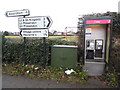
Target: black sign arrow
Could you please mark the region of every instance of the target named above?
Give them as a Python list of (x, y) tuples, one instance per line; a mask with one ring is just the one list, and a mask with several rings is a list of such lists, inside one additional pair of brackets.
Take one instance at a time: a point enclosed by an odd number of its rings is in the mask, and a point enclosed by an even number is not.
[(49, 22), (47, 26), (47, 28), (50, 28), (51, 24), (52, 26), (52, 21), (50, 17), (47, 17), (48, 22)]
[(22, 33), (21, 35), (22, 31), (21, 29), (20, 32), (20, 36), (22, 36)]

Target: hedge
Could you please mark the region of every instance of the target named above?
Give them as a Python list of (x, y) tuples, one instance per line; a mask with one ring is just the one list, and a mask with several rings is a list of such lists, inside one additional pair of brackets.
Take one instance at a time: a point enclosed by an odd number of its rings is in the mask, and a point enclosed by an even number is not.
[[(50, 64), (50, 60), (51, 50), (50, 52), (51, 48), (51, 45), (75, 45), (76, 43), (77, 42), (72, 42), (64, 41), (56, 39), (52, 40), (46, 39), (46, 51), (45, 49), (46, 54), (45, 59), (46, 57), (46, 61), (45, 63), (43, 55), (44, 50), (43, 46), (44, 48), (43, 40), (41, 39), (35, 39), (27, 38), (27, 41), (24, 47), (24, 44), (23, 39), (16, 39), (12, 38), (14, 39), (6, 38), (8, 39), (4, 39), (3, 46), (3, 62), (11, 63), (12, 62), (24, 63), (29, 64), (35, 64), (44, 65), (48, 65)], [(24, 57), (25, 56), (27, 57)]]
[[(49, 65), (50, 63), (51, 49), (51, 45), (75, 45), (78, 43), (74, 42), (70, 42), (57, 39), (53, 39), (53, 40), (46, 39), (46, 54), (45, 59), (46, 57), (46, 62), (44, 62), (43, 55), (43, 40), (41, 39), (27, 39), (27, 42), (25, 46), (26, 46), (26, 49), (24, 49), (23, 39), (11, 39), (7, 38), (9, 39), (3, 39), (3, 60), (1, 61), (9, 63), (14, 62), (20, 62), (30, 64)], [(108, 66), (109, 66), (109, 71), (111, 71), (120, 72), (120, 48), (119, 50), (120, 44), (120, 40), (118, 39), (117, 39), (113, 40), (113, 41), (111, 53), (111, 58), (110, 58)], [(83, 50), (79, 48), (79, 54), (78, 52), (79, 57), (83, 55), (82, 51)], [(24, 51), (26, 52), (26, 60), (24, 57), (25, 54)], [(77, 58), (80, 59), (82, 58)]]

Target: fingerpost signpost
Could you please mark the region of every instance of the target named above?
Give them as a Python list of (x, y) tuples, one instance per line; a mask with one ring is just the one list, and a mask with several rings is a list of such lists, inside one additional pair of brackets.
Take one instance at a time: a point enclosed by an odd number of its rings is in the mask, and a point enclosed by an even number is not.
[[(43, 37), (43, 42), (44, 50), (43, 54), (44, 58), (44, 63), (45, 61), (44, 65), (46, 62), (46, 38), (44, 38), (50, 36), (48, 35), (49, 29), (52, 24), (52, 20), (51, 20), (50, 16), (41, 16), (27, 17), (25, 17), (30, 15), (30, 11), (28, 9), (24, 9), (22, 10), (18, 10), (8, 11), (4, 14), (8, 17), (16, 17), (23, 16), (23, 19), (22, 17), (18, 18), (18, 27), (20, 30), (20, 36), (24, 37), (24, 48), (25, 48), (24, 51), (25, 49), (24, 53), (24, 57), (25, 57), (24, 59), (26, 60), (26, 50), (25, 50), (27, 48), (26, 45), (26, 41), (27, 43), (26, 37)], [(45, 65), (44, 66), (45, 68)]]

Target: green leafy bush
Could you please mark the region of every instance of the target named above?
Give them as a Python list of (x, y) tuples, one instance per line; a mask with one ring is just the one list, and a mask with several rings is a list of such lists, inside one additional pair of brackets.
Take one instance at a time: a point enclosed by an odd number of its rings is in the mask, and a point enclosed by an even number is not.
[(106, 80), (107, 80), (109, 85), (114, 86), (118, 86), (118, 78), (116, 74), (114, 73), (107, 73), (106, 76)]
[(113, 41), (118, 43), (114, 43), (111, 50), (111, 57), (109, 61), (109, 71), (115, 72), (119, 72), (120, 74), (120, 42), (117, 42), (120, 40), (118, 39), (115, 41)]
[(88, 77), (88, 73), (87, 75), (86, 70), (82, 70), (80, 73), (80, 71), (74, 72), (71, 74), (77, 76), (81, 78), (81, 80), (86, 80)]

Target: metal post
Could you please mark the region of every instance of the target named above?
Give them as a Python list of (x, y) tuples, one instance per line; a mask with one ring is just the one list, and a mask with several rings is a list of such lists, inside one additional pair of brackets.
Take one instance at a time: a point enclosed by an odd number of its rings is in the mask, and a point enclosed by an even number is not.
[(43, 37), (43, 61), (44, 61), (43, 66), (45, 69), (46, 63), (46, 39), (47, 38)]
[[(24, 49), (24, 63), (27, 64), (26, 59), (27, 61), (26, 54), (26, 40), (27, 42), (26, 37), (22, 38), (24, 39), (23, 43)], [(25, 18), (25, 16), (22, 17)]]
[(24, 63), (27, 64), (26, 59), (26, 37), (23, 38), (24, 40), (23, 44), (24, 48)]

